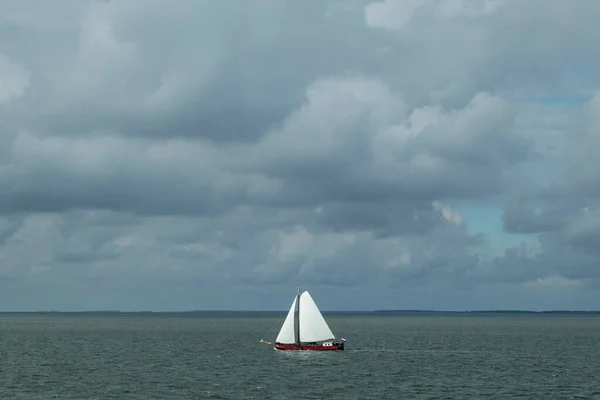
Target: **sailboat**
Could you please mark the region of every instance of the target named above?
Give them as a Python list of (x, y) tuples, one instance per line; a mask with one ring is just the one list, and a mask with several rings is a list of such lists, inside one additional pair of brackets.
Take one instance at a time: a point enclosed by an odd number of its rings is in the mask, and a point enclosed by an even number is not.
[(321, 351), (344, 350), (344, 343), (345, 339), (342, 338), (342, 342), (336, 342), (335, 337), (321, 313), (319, 309), (308, 291), (301, 292), (299, 287), (297, 294), (286, 317), (274, 344), (276, 349), (281, 350), (306, 350)]

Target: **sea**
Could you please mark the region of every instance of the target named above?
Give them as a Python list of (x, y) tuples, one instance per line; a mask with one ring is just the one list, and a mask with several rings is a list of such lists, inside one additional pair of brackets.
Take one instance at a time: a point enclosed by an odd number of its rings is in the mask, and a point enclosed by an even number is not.
[(325, 315), (333, 332), (347, 340), (344, 352), (288, 352), (274, 350), (272, 346), (259, 343), (261, 339), (274, 340), (284, 319), (284, 314), (258, 315), (240, 313), (206, 314), (4, 314), (0, 315), (0, 399), (325, 399), (600, 399), (600, 315)]

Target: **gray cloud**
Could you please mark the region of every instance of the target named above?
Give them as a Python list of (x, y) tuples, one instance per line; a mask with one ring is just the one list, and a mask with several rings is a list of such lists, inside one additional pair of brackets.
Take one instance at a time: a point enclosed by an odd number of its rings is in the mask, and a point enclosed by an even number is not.
[[(599, 2), (583, 1), (576, 7), (552, 0), (543, 9), (532, 3), (510, 0), (439, 2), (431, 0), (274, 1), (228, 2), (181, 0), (175, 8), (170, 2), (58, 1), (46, 12), (37, 1), (6, 1), (0, 7), (0, 300), (10, 308), (280, 308), (297, 283), (316, 288), (326, 307), (362, 308), (359, 296), (342, 303), (343, 293), (361, 293), (371, 307), (514, 307), (515, 302), (502, 290), (523, 291), (522, 308), (560, 305), (553, 296), (561, 296), (569, 306), (592, 307), (598, 296), (600, 167), (595, 152), (600, 124), (597, 85), (600, 60), (593, 51), (598, 34)], [(503, 209), (501, 233), (494, 222), (472, 219), (473, 206)]]

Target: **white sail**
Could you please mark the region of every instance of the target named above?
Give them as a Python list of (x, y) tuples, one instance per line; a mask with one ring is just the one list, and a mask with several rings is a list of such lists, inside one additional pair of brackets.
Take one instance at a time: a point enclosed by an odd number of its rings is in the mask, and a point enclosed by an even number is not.
[(291, 344), (295, 343), (295, 330), (294, 317), (296, 305), (297, 297), (295, 296), (291, 307), (288, 313), (281, 329), (276, 339), (276, 342), (281, 343), (287, 344)]
[(335, 339), (335, 337), (329, 327), (322, 315), (316, 304), (308, 292), (309, 291), (304, 291), (300, 297), (299, 321), (300, 325), (300, 341), (304, 343), (311, 342), (318, 342)]

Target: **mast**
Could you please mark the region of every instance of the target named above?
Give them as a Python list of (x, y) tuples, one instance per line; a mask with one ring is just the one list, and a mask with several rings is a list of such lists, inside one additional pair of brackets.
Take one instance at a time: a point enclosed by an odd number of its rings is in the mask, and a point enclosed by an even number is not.
[(297, 293), (296, 310), (295, 317), (296, 337), (296, 345), (300, 345), (300, 325), (299, 321), (300, 303), (300, 287), (298, 287)]

